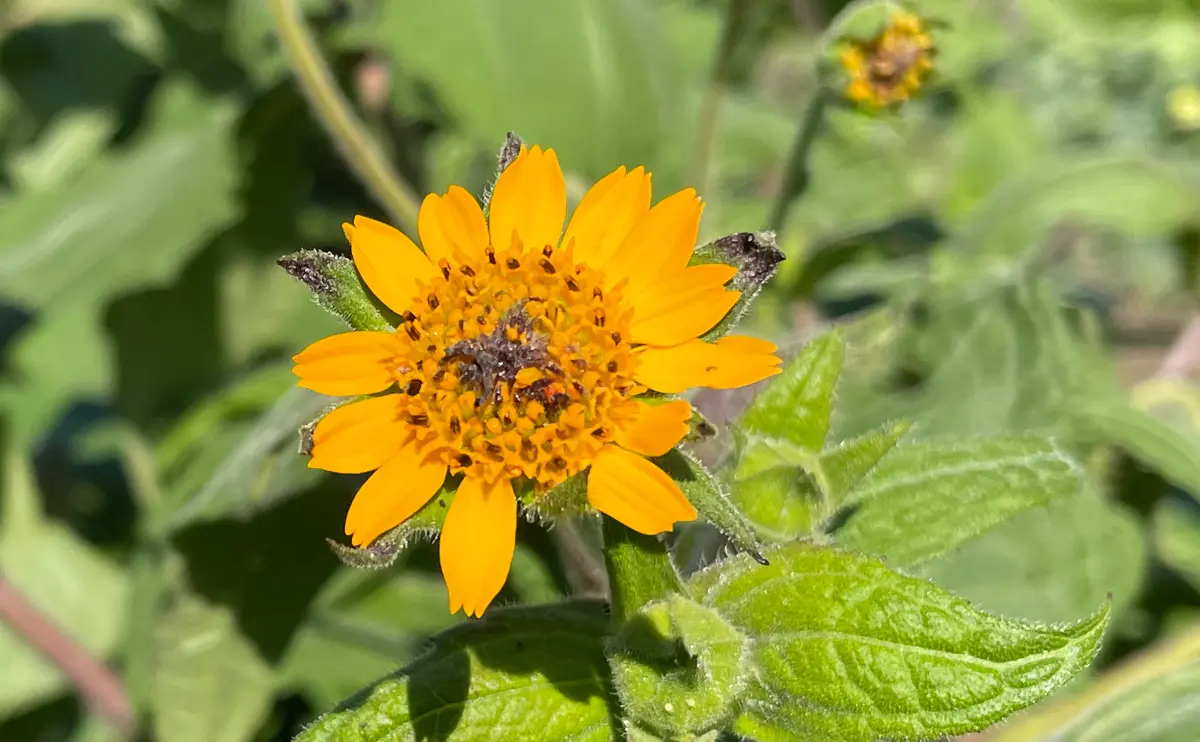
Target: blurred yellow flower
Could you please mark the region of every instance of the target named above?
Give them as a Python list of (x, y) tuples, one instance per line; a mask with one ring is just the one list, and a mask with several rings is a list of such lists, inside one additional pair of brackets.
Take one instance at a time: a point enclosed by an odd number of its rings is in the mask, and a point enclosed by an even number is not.
[(869, 40), (848, 42), (841, 50), (840, 61), (850, 78), (844, 93), (852, 102), (873, 107), (882, 107), (906, 101), (919, 90), (932, 67), (933, 42), (917, 15), (904, 11), (894, 11), (885, 29), (877, 36)]
[(1167, 110), (1172, 122), (1181, 129), (1192, 131), (1200, 129), (1200, 88), (1190, 85), (1180, 85), (1170, 91), (1167, 98)]
[(319, 340), (293, 358), (300, 385), (327, 395), (377, 395), (336, 408), (314, 429), (311, 467), (342, 473), (374, 472), (357, 493), (345, 523), (355, 546), (365, 546), (415, 513), (438, 491), (447, 475), (464, 475), (441, 532), (440, 557), (453, 611), (480, 616), (505, 583), (513, 554), (517, 516), (513, 480), (529, 482), (539, 493), (586, 469), (589, 505), (639, 532), (655, 535), (697, 515), (675, 482), (646, 458), (665, 454), (687, 434), (691, 408), (685, 400), (639, 400), (647, 390), (672, 394), (694, 387), (733, 388), (750, 384), (780, 372), (773, 344), (746, 337), (727, 337), (712, 343), (697, 339), (730, 312), (740, 294), (724, 287), (737, 270), (720, 264), (690, 266), (703, 204), (691, 188), (673, 194), (651, 207), (651, 176), (641, 168), (618, 168), (588, 190), (563, 233), (566, 205), (564, 179), (554, 151), (535, 147), (523, 150), (497, 181), (487, 219), (477, 201), (462, 187), (425, 197), (417, 228), (424, 251), (397, 229), (361, 216), (343, 226), (358, 270), (369, 290), (403, 320), (394, 332), (350, 332)]

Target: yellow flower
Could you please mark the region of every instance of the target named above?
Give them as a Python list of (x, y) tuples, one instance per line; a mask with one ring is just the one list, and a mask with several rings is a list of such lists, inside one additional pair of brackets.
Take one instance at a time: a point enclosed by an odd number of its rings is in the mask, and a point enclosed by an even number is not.
[(845, 93), (848, 98), (856, 103), (874, 107), (881, 107), (906, 101), (918, 91), (932, 67), (933, 42), (917, 16), (903, 11), (895, 11), (885, 29), (876, 38), (848, 43), (840, 53), (841, 64), (850, 77)]
[(746, 337), (727, 337), (713, 343), (697, 339), (725, 316), (740, 296), (724, 286), (737, 272), (725, 264), (689, 266), (703, 206), (693, 189), (681, 190), (650, 207), (650, 173), (619, 168), (589, 189), (563, 233), (566, 205), (564, 180), (554, 150), (523, 149), (497, 180), (487, 220), (475, 199), (461, 187), (425, 197), (417, 228), (424, 251), (393, 227), (360, 216), (344, 227), (358, 271), (368, 288), (403, 320), (394, 332), (347, 332), (315, 342), (294, 358), (299, 385), (327, 395), (377, 395), (334, 409), (314, 427), (311, 466), (336, 473), (374, 472), (357, 493), (345, 521), (354, 546), (365, 546), (415, 513), (439, 490), (448, 475), (463, 475), (441, 531), (440, 557), (453, 611), (480, 616), (505, 583), (513, 554), (517, 516), (514, 480), (528, 483), (539, 493), (586, 469), (589, 505), (643, 534), (662, 533), (697, 514), (674, 481), (646, 458), (666, 454), (687, 434), (691, 408), (685, 400), (639, 400), (649, 390), (673, 395), (692, 387), (735, 388), (780, 372), (773, 344)]

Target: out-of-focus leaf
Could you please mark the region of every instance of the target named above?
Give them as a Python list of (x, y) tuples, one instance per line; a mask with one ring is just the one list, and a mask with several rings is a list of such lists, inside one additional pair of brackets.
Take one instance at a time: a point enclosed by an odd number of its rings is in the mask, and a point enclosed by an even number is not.
[(373, 573), (344, 570), (327, 585), (305, 624), (290, 645), (281, 667), (282, 683), (304, 691), (317, 708), (328, 709), (366, 685), (414, 659), (432, 635), (460, 621), (461, 617), (449, 615), (447, 590), (441, 577), (410, 569)]
[(10, 161), (16, 187), (21, 194), (48, 189), (63, 182), (73, 175), (103, 148), (118, 126), (117, 118), (109, 111), (94, 112), (88, 111), (65, 116), (54, 122), (36, 143), (13, 154)]
[(162, 616), (156, 629), (156, 666), (151, 698), (155, 731), (159, 739), (181, 742), (210, 742), (214, 740), (245, 742), (252, 739), (270, 708), (274, 686), (272, 672), (250, 643), (240, 634), (234, 617), (228, 609), (213, 607), (192, 596), (186, 596)]
[(1159, 503), (1153, 516), (1153, 538), (1159, 558), (1190, 582), (1200, 592), (1200, 510), (1193, 504), (1179, 500), (1168, 499)]
[(923, 565), (920, 574), (985, 610), (1014, 618), (1049, 623), (1068, 622), (1111, 595), (1115, 613), (1136, 601), (1146, 569), (1147, 548), (1143, 534), (1132, 516), (1090, 494), (1053, 501), (1046, 507), (1023, 513), (963, 546), (960, 550)]
[[(0, 575), (50, 620), (97, 657), (105, 658), (116, 649), (121, 637), (123, 612), (128, 586), (127, 579), (117, 566), (65, 527), (43, 519), (32, 471), (22, 454), (11, 445), (3, 445), (0, 489), (3, 511), (0, 521)], [(0, 674), (0, 717), (62, 692), (67, 686), (66, 679), (29, 644), (0, 623), (0, 649), (4, 670)]]
[(1095, 654), (1108, 619), (1107, 606), (1072, 626), (1043, 627), (991, 616), (924, 580), (891, 572), (879, 560), (797, 542), (768, 549), (769, 567), (739, 556), (700, 572), (688, 583), (694, 595), (749, 637), (754, 673), (733, 731), (761, 742), (808, 739), (872, 742), (878, 739), (925, 739), (976, 731), (1043, 699), (1088, 666)]
[(990, 261), (979, 259), (983, 255), (1024, 255), (1041, 244), (1040, 237), (1051, 225), (1068, 219), (1095, 227), (1108, 228), (1135, 235), (1155, 235), (1171, 230), (1193, 212), (1198, 185), (1185, 171), (1172, 163), (1147, 157), (1105, 154), (1084, 156), (1071, 159), (1043, 159), (1023, 176), (1012, 178), (981, 203), (959, 233), (950, 237), (962, 261), (976, 261), (976, 271), (986, 270)]
[(429, 81), (438, 100), (481, 147), (490, 150), (510, 129), (519, 132), (529, 143), (555, 147), (566, 167), (592, 179), (604, 175), (617, 164), (646, 164), (656, 169), (656, 189), (670, 185), (669, 173), (662, 173), (660, 150), (676, 123), (678, 89), (670, 62), (662, 56), (666, 45), (654, 7), (625, 0), (602, 0), (580, 4), (545, 0), (516, 0), (500, 6), (486, 0), (456, 0), (438, 3), (381, 3), (376, 43), (397, 60), (400, 70)]
[(272, 407), (250, 426), (238, 443), (222, 456), (212, 473), (198, 488), (179, 489), (156, 515), (152, 527), (156, 529), (173, 530), (192, 522), (220, 517), (232, 513), (245, 514), (264, 507), (284, 495), (298, 490), (315, 481), (320, 473), (306, 468), (307, 459), (299, 453), (299, 429), (317, 417), (336, 400), (300, 388), (292, 388), (282, 395)]
[(117, 291), (167, 280), (189, 256), (236, 215), (237, 172), (231, 134), (232, 106), (209, 100), (183, 83), (160, 90), (147, 135), (127, 151), (91, 162), (77, 177), (59, 187), (15, 198), (0, 205), (0, 233), (5, 241), (0, 250), (0, 290), (18, 301), (37, 307), (51, 305), (68, 298), (74, 303), (103, 300)]
[(1155, 379), (1144, 382), (1133, 390), (1132, 403), (1116, 400), (1096, 400), (1085, 406), (1081, 414), (1104, 436), (1124, 448), (1145, 464), (1200, 499), (1200, 415), (1200, 390), (1186, 381), (1167, 379)]
[(982, 438), (952, 442), (924, 442), (895, 448), (860, 483), (855, 496), (863, 503), (836, 535), (839, 542), (856, 549), (886, 557), (894, 564), (911, 566), (943, 554), (1020, 513), (1078, 492), (1081, 486), (1079, 467), (1047, 438), (1029, 435)]
[(401, 671), (363, 690), (336, 710), (318, 719), (297, 738), (297, 742), (337, 742), (388, 737), (403, 740), (438, 738), (447, 742), (474, 740), (519, 740), (531, 742), (607, 742), (613, 738), (607, 668), (600, 643), (609, 623), (600, 605), (591, 603), (567, 603), (552, 607), (493, 609), (483, 618), (440, 634), (426, 654)]

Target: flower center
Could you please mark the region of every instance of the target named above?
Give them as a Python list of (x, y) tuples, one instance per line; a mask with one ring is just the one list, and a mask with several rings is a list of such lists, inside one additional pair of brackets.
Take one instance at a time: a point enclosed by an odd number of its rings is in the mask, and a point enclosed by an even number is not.
[(612, 440), (614, 412), (619, 418), (624, 401), (645, 390), (632, 380), (633, 361), (628, 329), (631, 315), (621, 307), (619, 289), (604, 291), (599, 272), (575, 263), (571, 251), (547, 248), (531, 254), (516, 247), (499, 253), (489, 248), (482, 258), (454, 265), (441, 260), (441, 276), (424, 285), (396, 331), (401, 347), (393, 369), (400, 389), (408, 397), (401, 413), (424, 447), (447, 464), (451, 472), (491, 480), (524, 476), (540, 487), (550, 487), (585, 469), (602, 446)]

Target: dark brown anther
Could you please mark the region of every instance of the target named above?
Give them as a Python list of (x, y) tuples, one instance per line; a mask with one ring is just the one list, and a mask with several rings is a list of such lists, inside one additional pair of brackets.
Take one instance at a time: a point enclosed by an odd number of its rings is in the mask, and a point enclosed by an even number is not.
[(598, 427), (592, 431), (591, 435), (596, 438), (602, 440), (608, 438), (608, 430), (603, 427)]
[(474, 277), (476, 274), (474, 270), (468, 265), (460, 266), (460, 272), (461, 272), (468, 277)]
[(543, 247), (542, 252), (543, 255), (548, 258), (553, 255), (554, 249), (552, 245), (547, 244)]
[(460, 319), (457, 324), (460, 332), (465, 331), (465, 320), (461, 319)]
[(500, 446), (490, 442), (484, 445), (487, 453), (495, 459), (498, 460), (503, 460), (503, 450)]
[(408, 414), (405, 418), (409, 424), (419, 426), (426, 426), (429, 422), (428, 416), (423, 414)]
[(449, 428), (451, 433), (456, 436), (461, 433), (461, 423), (457, 417), (451, 417), (449, 421)]
[(622, 341), (622, 335), (618, 332), (611, 332), (611, 338), (615, 344), (619, 345)]
[(411, 379), (406, 386), (405, 392), (410, 396), (414, 396), (419, 394), (424, 382), (420, 379)]
[(487, 316), (481, 315), (476, 318), (476, 322), (480, 325), (486, 325), (488, 321)]
[(609, 361), (606, 366), (607, 371), (611, 373), (615, 373), (618, 369), (618, 365), (616, 361)]
[(434, 294), (431, 293), (427, 298), (427, 304), (431, 310), (436, 310), (440, 304), (438, 297)]
[(521, 455), (524, 460), (532, 462), (536, 460), (537, 456), (536, 448), (532, 442), (527, 439), (523, 439), (521, 445)]
[(448, 261), (443, 258), (438, 263), (440, 270), (444, 278), (448, 279), (450, 275), (450, 265)]
[(561, 471), (565, 469), (567, 465), (566, 460), (560, 456), (555, 456), (548, 462), (547, 467), (553, 471)]
[(490, 265), (495, 265), (497, 262), (494, 249), (489, 245), (485, 250), (485, 254), (488, 260)]
[(574, 358), (571, 362), (578, 370), (583, 371), (588, 368), (588, 364), (586, 360), (581, 358)]
[(552, 275), (556, 273), (556, 269), (552, 263), (548, 259), (544, 259), (539, 262), (540, 267), (548, 274)]
[(577, 281), (573, 277), (569, 276), (565, 280), (566, 285), (570, 291), (577, 292), (581, 289)]
[(516, 270), (520, 268), (520, 264), (518, 260), (510, 257), (506, 261), (506, 266), (511, 270)]
[(405, 325), (405, 330), (409, 337), (414, 341), (420, 339), (420, 333), (416, 326), (414, 322), (410, 322)]
[(593, 322), (597, 327), (605, 327), (606, 317), (603, 308), (598, 308), (594, 310)]
[(459, 453), (455, 458), (456, 462), (460, 466), (465, 468), (470, 466), (473, 464), (473, 460), (470, 455), (463, 453)]
[(444, 379), (446, 372), (444, 368), (440, 368), (436, 371), (435, 371), (432, 377), (432, 381), (436, 384), (440, 384), (443, 379)]
[(603, 293), (601, 288), (597, 286), (593, 290), (592, 296), (594, 300), (601, 300), (603, 297)]
[(416, 315), (410, 311), (405, 311), (400, 317), (401, 323), (408, 323), (412, 322), (416, 319)]
[(575, 380), (572, 384), (572, 389), (576, 392), (577, 396), (582, 397), (585, 393), (585, 389), (581, 382)]

